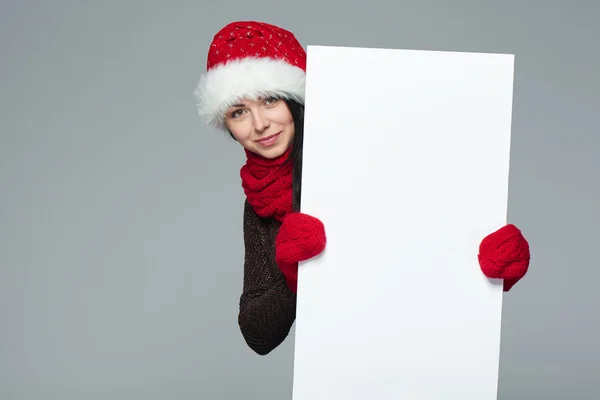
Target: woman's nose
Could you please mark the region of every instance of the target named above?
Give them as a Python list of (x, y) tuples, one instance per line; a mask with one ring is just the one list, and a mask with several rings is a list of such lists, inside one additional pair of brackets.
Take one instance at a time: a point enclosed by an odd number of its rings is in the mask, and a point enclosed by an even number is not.
[(269, 127), (269, 121), (264, 114), (259, 112), (254, 114), (254, 122), (255, 130), (261, 132), (263, 131)]

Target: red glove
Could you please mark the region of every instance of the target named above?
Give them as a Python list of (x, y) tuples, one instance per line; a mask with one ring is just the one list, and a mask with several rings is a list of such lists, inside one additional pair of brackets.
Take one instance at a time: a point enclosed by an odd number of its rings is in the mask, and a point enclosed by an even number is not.
[(275, 242), (276, 248), (276, 261), (280, 269), (286, 278), (289, 288), (295, 292), (297, 291), (297, 279), (298, 263), (309, 259), (318, 255), (324, 250), (326, 243), (326, 237), (323, 223), (318, 219), (309, 215), (297, 212), (286, 214)]
[(522, 278), (524, 277), (529, 267), (530, 255), (529, 244), (516, 226), (509, 224), (484, 238), (480, 245), (478, 259), (482, 271), (488, 278), (499, 279), (504, 279), (503, 290), (507, 292)]

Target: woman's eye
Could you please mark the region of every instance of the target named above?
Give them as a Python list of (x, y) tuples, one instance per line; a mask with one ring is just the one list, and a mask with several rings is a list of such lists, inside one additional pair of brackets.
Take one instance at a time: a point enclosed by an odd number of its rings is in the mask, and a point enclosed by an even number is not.
[(234, 118), (239, 117), (242, 115), (243, 111), (244, 110), (237, 110), (233, 112), (232, 112), (231, 116)]
[(273, 97), (269, 97), (266, 102), (268, 104), (274, 104), (277, 100), (277, 99)]

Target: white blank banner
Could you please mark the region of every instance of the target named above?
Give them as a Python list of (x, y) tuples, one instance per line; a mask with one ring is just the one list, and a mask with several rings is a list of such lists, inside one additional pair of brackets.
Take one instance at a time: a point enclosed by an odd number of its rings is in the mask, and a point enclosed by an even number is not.
[(514, 61), (513, 55), (308, 46), (308, 55), (302, 197), (302, 211), (322, 219), (329, 239), (324, 254), (300, 265), (295, 352), (293, 400), (496, 400), (497, 394), (503, 282), (488, 280), (480, 270), (477, 257), (481, 239), (506, 224)]

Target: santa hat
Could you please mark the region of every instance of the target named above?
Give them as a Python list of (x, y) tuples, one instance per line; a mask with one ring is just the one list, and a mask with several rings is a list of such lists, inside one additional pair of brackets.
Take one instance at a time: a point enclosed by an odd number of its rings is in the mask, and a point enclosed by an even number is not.
[(228, 24), (215, 35), (209, 49), (207, 61), (207, 70), (201, 77), (197, 87), (194, 92), (197, 102), (198, 113), (206, 123), (225, 131), (224, 116), (226, 109), (244, 98), (255, 99), (261, 96), (276, 96), (280, 98), (292, 99), (304, 104), (306, 60), (306, 53), (293, 34), (287, 30), (262, 22), (242, 21)]

